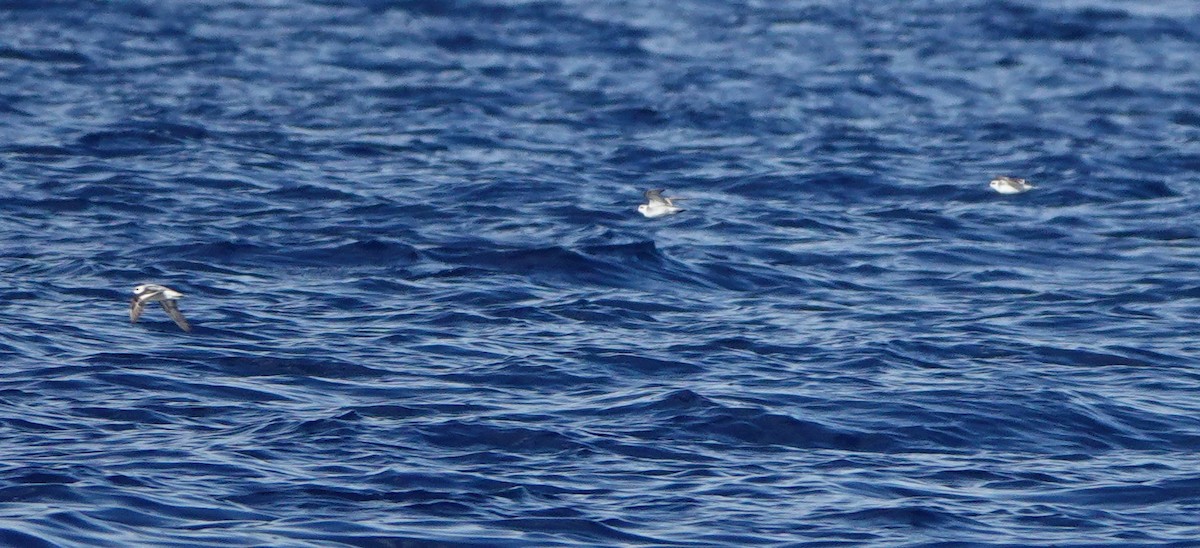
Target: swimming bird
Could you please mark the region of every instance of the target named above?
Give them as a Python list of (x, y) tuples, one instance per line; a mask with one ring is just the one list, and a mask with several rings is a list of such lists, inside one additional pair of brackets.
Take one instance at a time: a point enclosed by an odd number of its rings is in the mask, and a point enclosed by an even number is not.
[(644, 194), (649, 203), (639, 205), (637, 210), (647, 218), (655, 218), (678, 213), (684, 210), (674, 205), (672, 198), (662, 196), (663, 189), (646, 190)]
[(176, 324), (185, 331), (191, 331), (191, 327), (180, 311), (176, 301), (184, 295), (179, 292), (161, 285), (153, 284), (146, 284), (135, 287), (133, 291), (134, 296), (131, 302), (130, 313), (131, 323), (135, 323), (142, 313), (147, 303), (157, 301)]
[(1024, 179), (1005, 176), (999, 176), (990, 181), (990, 187), (1002, 194), (1015, 194), (1027, 191), (1036, 187), (1029, 183)]

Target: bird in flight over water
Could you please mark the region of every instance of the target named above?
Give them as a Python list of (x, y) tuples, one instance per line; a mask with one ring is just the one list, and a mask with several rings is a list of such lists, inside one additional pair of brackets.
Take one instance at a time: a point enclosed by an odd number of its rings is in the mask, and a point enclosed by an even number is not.
[(153, 284), (146, 284), (135, 287), (133, 291), (134, 296), (131, 302), (130, 311), (131, 323), (135, 323), (142, 313), (147, 303), (157, 301), (176, 324), (185, 331), (191, 331), (191, 327), (178, 308), (177, 300), (184, 295), (179, 292), (161, 285)]
[(663, 189), (656, 189), (652, 190), (647, 190), (644, 194), (648, 203), (639, 205), (637, 210), (647, 218), (655, 218), (679, 213), (684, 210), (674, 204), (672, 198), (662, 196)]
[(1035, 187), (1024, 179), (1006, 176), (998, 176), (989, 182), (990, 187), (1002, 194), (1014, 194), (1027, 191)]

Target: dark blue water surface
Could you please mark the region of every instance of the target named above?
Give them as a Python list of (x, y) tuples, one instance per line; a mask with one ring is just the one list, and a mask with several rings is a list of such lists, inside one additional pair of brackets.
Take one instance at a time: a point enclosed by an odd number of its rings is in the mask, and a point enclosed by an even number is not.
[[(1200, 6), (1190, 0), (931, 1), (525, 0), (115, 2), (0, 0), (0, 546), (799, 545), (1200, 545)], [(127, 307), (133, 286), (147, 281), (177, 288), (195, 329), (185, 334), (156, 306), (131, 326)], [(647, 187), (685, 197), (683, 214), (649, 221), (635, 212)], [(1027, 177), (1038, 189), (1002, 197), (986, 184), (999, 174)]]

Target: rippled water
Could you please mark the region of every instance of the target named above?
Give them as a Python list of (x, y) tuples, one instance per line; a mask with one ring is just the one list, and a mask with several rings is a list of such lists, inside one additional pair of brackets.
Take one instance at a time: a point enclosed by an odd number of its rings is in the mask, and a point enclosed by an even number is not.
[[(119, 2), (0, 2), (0, 545), (806, 545), (991, 544), (1188, 545), (1200, 539), (1200, 367), (1200, 213), (1200, 8), (1190, 1), (694, 1)], [(126, 312), (133, 285), (150, 281), (177, 288), (194, 331), (184, 334), (155, 306), (132, 326)], [(647, 187), (686, 197), (681, 215), (648, 221), (634, 211)], [(999, 173), (1027, 177), (1038, 189), (1003, 197), (986, 186)]]

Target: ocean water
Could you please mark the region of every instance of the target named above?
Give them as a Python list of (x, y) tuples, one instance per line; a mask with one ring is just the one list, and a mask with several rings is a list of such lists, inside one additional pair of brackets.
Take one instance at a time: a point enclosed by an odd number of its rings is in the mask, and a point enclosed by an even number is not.
[[(1192, 1), (513, 0), (113, 2), (0, 0), (0, 546), (922, 546), (1200, 546), (1200, 7)], [(131, 326), (127, 308), (133, 285), (156, 281), (187, 294), (179, 305), (196, 328), (185, 334), (155, 305)], [(684, 213), (650, 221), (634, 211), (649, 187), (683, 198)], [(986, 185), (997, 174), (1029, 178), (1035, 191), (1002, 197)]]

